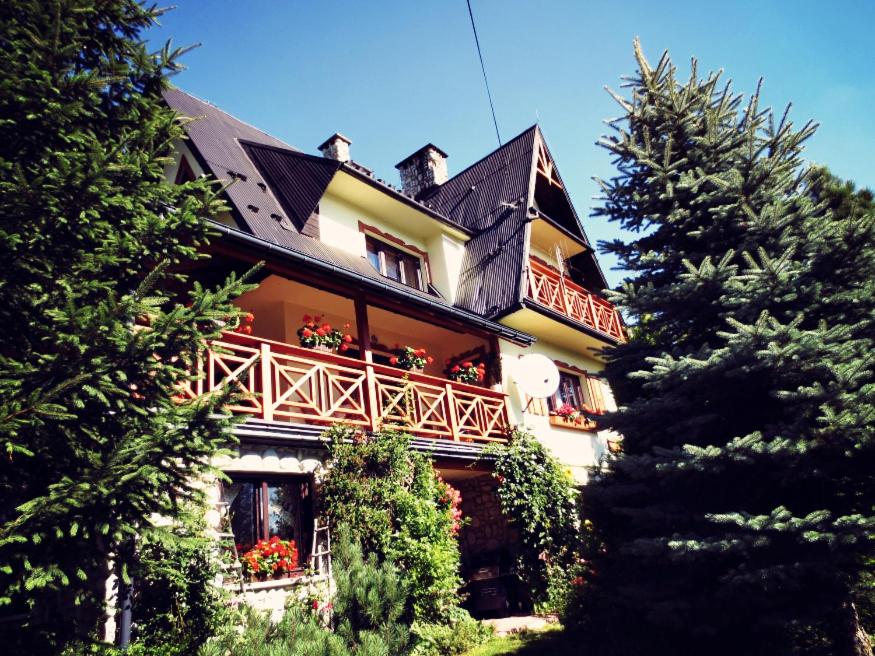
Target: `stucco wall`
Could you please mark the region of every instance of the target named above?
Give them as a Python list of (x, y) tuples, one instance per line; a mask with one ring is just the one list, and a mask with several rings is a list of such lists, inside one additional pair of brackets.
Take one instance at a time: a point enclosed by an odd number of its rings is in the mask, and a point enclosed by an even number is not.
[[(602, 370), (605, 364), (592, 357), (539, 340), (532, 347), (524, 348), (502, 341), (500, 345), (504, 388), (509, 396), (512, 423), (523, 426), (538, 438), (564, 466), (570, 470), (576, 481), (582, 484), (588, 480), (588, 469), (598, 465), (608, 454), (607, 440), (610, 434), (605, 431), (584, 431), (550, 425), (548, 416), (541, 416), (526, 411), (527, 399), (525, 394), (509, 376), (510, 366), (505, 363), (531, 353), (538, 353), (594, 374)], [(606, 383), (602, 389), (608, 411), (615, 409), (613, 398)]]

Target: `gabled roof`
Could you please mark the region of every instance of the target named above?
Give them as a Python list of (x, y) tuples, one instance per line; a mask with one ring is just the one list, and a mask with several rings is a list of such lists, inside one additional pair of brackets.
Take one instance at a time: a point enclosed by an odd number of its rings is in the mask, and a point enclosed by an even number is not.
[[(455, 308), (439, 296), (418, 290), (380, 275), (365, 258), (356, 256), (298, 232), (295, 224), (300, 216), (309, 217), (307, 209), (330, 169), (339, 170), (340, 163), (305, 154), (276, 138), (241, 121), (209, 103), (177, 89), (164, 91), (165, 101), (181, 115), (192, 119), (185, 124), (190, 148), (203, 169), (219, 180), (230, 182), (225, 191), (239, 225), (239, 231), (220, 225), (215, 227), (233, 239), (242, 240), (248, 234), (253, 236), (252, 243), (258, 245), (267, 255), (275, 244), (277, 254), (293, 258), (298, 262), (320, 263), (321, 268), (328, 268), (337, 276), (354, 281), (367, 281), (382, 293), (393, 293), (399, 298), (411, 300), (431, 308), (443, 306), (460, 321), (469, 313), (463, 308)], [(307, 162), (300, 167), (310, 178), (311, 189), (305, 193), (297, 190), (289, 197), (283, 183), (275, 187), (261, 172), (255, 162), (266, 163), (272, 156), (267, 151), (278, 153), (277, 172), (284, 166), (293, 166), (288, 161)], [(508, 331), (506, 327), (469, 315), (470, 319), (483, 328), (496, 332)], [(517, 341), (532, 340), (528, 335), (516, 331), (507, 338)], [(351, 173), (367, 177), (350, 166)], [(419, 204), (405, 196), (407, 202)]]
[(243, 148), (265, 178), (269, 187), (296, 228), (300, 231), (304, 223), (315, 210), (322, 196), (341, 165), (340, 161), (307, 155), (290, 149), (280, 149), (250, 142), (243, 142)]
[[(457, 304), (485, 316), (494, 317), (503, 315), (520, 305), (525, 292), (523, 277), (526, 265), (526, 225), (531, 219), (529, 209), (538, 183), (537, 168), (539, 143), (543, 145), (547, 155), (552, 160), (539, 126), (533, 125), (491, 153), (467, 168), (427, 195), (423, 200), (433, 204), (450, 217), (476, 233), (467, 245)], [(563, 232), (587, 245), (589, 242), (555, 167), (554, 171), (565, 206), (560, 217), (543, 217), (559, 227)], [(598, 276), (605, 280), (598, 269)]]
[[(565, 234), (588, 245), (588, 240), (550, 155), (539, 127), (534, 125), (418, 200), (377, 179), (363, 167), (303, 153), (278, 139), (239, 120), (216, 107), (175, 88), (164, 93), (167, 103), (182, 115), (192, 118), (185, 126), (191, 148), (204, 171), (229, 184), (226, 192), (241, 231), (255, 236), (259, 243), (270, 243), (313, 262), (318, 261), (331, 267), (338, 275), (371, 280), (372, 284), (404, 296), (453, 307), (441, 297), (414, 289), (380, 275), (367, 260), (321, 242), (300, 232), (339, 170), (361, 180), (411, 207), (472, 236), (467, 242), (456, 303), (457, 309), (492, 320), (519, 308), (525, 293), (526, 227), (533, 217), (530, 208), (539, 187), (538, 156), (546, 154), (557, 183), (551, 193), (557, 200), (561, 216), (540, 216), (560, 228)], [(604, 279), (591, 249), (573, 258), (586, 276)]]

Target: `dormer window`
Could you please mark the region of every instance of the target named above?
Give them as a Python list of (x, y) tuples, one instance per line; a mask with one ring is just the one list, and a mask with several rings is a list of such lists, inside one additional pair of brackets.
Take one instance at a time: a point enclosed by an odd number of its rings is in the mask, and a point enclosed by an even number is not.
[(425, 284), (421, 258), (394, 247), (369, 235), (365, 236), (367, 256), (373, 267), (383, 275), (396, 281), (425, 292)]

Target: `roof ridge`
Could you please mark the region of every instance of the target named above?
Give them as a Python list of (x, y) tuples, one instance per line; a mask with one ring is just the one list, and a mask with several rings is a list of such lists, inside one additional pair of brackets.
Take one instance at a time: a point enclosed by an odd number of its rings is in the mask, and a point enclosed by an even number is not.
[(538, 124), (535, 123), (518, 134), (500, 146), (474, 162), (451, 177), (439, 186), (435, 188), (433, 192), (428, 195), (427, 198), (436, 195), (444, 187), (454, 180), (483, 162), (490, 157), (496, 154), (509, 146), (531, 131), (538, 128)]
[(213, 109), (218, 111), (230, 118), (264, 135), (282, 143), (286, 147), (297, 152), (304, 152), (298, 148), (289, 144), (284, 140), (234, 115), (220, 107), (211, 101), (195, 95), (179, 87), (173, 85), (166, 91), (176, 91), (189, 97), (199, 102), (207, 105)]

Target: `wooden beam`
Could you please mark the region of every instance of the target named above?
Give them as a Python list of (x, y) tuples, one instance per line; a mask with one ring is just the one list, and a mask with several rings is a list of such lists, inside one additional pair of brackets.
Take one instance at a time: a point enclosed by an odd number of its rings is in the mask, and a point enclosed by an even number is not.
[(355, 307), (355, 318), (357, 330), (357, 336), (359, 348), (359, 358), (367, 362), (373, 362), (373, 355), (371, 347), (371, 340), (368, 317), (367, 304), (364, 296), (357, 296), (354, 301)]

